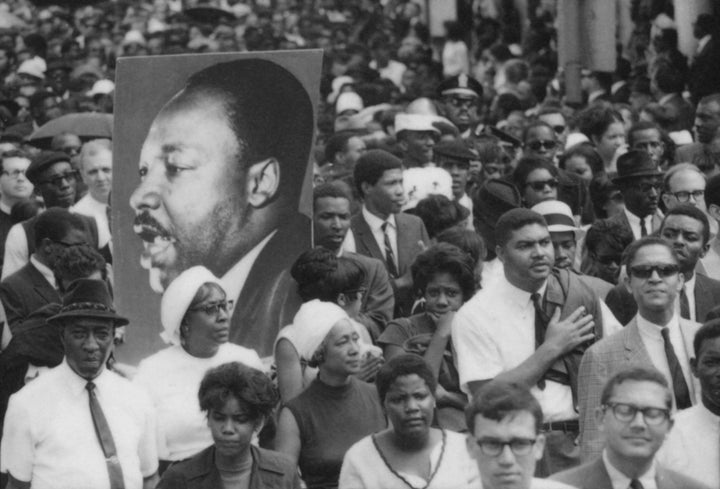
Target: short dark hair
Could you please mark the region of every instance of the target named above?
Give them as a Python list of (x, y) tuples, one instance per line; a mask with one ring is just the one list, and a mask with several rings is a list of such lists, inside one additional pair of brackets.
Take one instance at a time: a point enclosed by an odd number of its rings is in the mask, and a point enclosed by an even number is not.
[(388, 152), (380, 149), (374, 149), (366, 152), (360, 157), (356, 163), (353, 176), (359, 195), (364, 196), (362, 188), (362, 183), (367, 183), (372, 186), (378, 182), (386, 171), (402, 169), (402, 160)]
[(173, 100), (183, 97), (209, 96), (215, 97), (222, 103), (229, 127), (233, 130), (240, 148), (239, 165), (244, 170), (255, 163), (274, 156), (282, 166), (282, 176), (278, 195), (285, 195), (288, 199), (299, 197), (301, 190), (297, 183), (305, 174), (313, 138), (313, 108), (309, 94), (297, 77), (285, 68), (274, 62), (264, 59), (241, 59), (213, 65), (194, 74), (189, 78), (185, 87)]
[(623, 264), (627, 267), (628, 275), (631, 275), (630, 265), (632, 264), (638, 252), (644, 247), (658, 245), (667, 248), (676, 264), (677, 264), (679, 260), (676, 252), (671, 244), (670, 244), (664, 239), (658, 236), (647, 236), (632, 242), (625, 250), (623, 258)]
[(536, 434), (542, 430), (543, 422), (543, 414), (540, 404), (527, 388), (516, 383), (494, 380), (484, 385), (466, 408), (465, 413), (466, 421), (470, 434), (474, 434), (476, 417), (479, 415), (491, 420), (499, 422), (509, 416), (521, 411), (529, 412), (535, 420)]
[(604, 171), (604, 165), (601, 157), (594, 146), (588, 142), (581, 142), (565, 150), (559, 160), (558, 168), (565, 169), (566, 167), (566, 163), (570, 158), (578, 156), (584, 158), (590, 167), (594, 176)]
[(634, 237), (631, 231), (621, 223), (607, 219), (602, 219), (594, 222), (587, 231), (585, 239), (585, 244), (588, 252), (595, 254), (600, 243), (605, 243), (613, 249), (621, 253), (633, 242)]
[(356, 133), (349, 131), (343, 131), (334, 134), (327, 139), (325, 146), (325, 161), (332, 163), (337, 153), (343, 152), (347, 150), (347, 146), (349, 139), (356, 136)]
[[(70, 231), (77, 230), (87, 233), (85, 224), (79, 216), (61, 208), (51, 208), (40, 214), (39, 214), (34, 224), (35, 242), (35, 247), (39, 249), (44, 239), (48, 239), (52, 241), (61, 241)], [(92, 243), (88, 236), (87, 243)]]
[(53, 265), (53, 271), (55, 276), (59, 279), (58, 284), (63, 280), (67, 283), (80, 278), (87, 278), (95, 272), (100, 272), (103, 279), (106, 277), (106, 262), (102, 255), (90, 245), (77, 246), (69, 247), (64, 250)]
[(439, 233), (447, 229), (460, 225), (468, 215), (462, 216), (462, 207), (456, 202), (441, 194), (431, 194), (417, 202), (416, 207), (406, 212), (420, 217), (424, 224), (430, 238), (434, 238)]
[(627, 135), (628, 139), (628, 143), (631, 148), (634, 144), (634, 135), (636, 132), (655, 129), (662, 140), (663, 135), (663, 131), (661, 127), (657, 124), (653, 122), (640, 120), (642, 121), (635, 122), (630, 128)]
[(437, 386), (437, 381), (430, 368), (421, 356), (413, 354), (401, 354), (391, 359), (382, 366), (377, 375), (375, 382), (381, 404), (384, 403), (387, 394), (393, 382), (399, 377), (411, 375), (415, 374), (425, 381), (428, 388), (434, 397)]
[[(679, 93), (683, 92), (685, 85), (685, 75), (682, 71), (665, 64), (660, 64), (655, 72), (654, 76), (655, 82), (659, 90), (666, 94), (675, 93)], [(669, 31), (669, 30), (666, 29), (662, 32)]]
[(616, 387), (627, 381), (646, 382), (656, 383), (665, 389), (667, 393), (667, 398), (666, 400), (668, 408), (672, 405), (672, 397), (670, 393), (668, 381), (663, 374), (653, 367), (636, 365), (625, 369), (618, 372), (609, 379), (603, 388), (600, 400), (601, 405), (607, 404), (614, 393)]
[(605, 173), (601, 173), (598, 175), (594, 175), (589, 186), (589, 193), (595, 215), (600, 219), (603, 219), (609, 217), (604, 207), (609, 201), (613, 193), (621, 190)]
[(703, 342), (711, 340), (720, 337), (720, 317), (706, 322), (696, 332), (693, 342), (693, 346), (696, 360), (699, 359)]
[(550, 125), (543, 121), (539, 120), (536, 120), (526, 125), (523, 131), (522, 138), (523, 143), (526, 143), (530, 132), (537, 128), (544, 128), (548, 130), (552, 134), (553, 140), (557, 140), (557, 135), (554, 130)]
[(666, 211), (665, 215), (660, 227), (661, 232), (669, 216), (676, 215), (686, 216), (700, 222), (703, 227), (702, 238), (703, 236), (703, 246), (709, 242), (710, 238), (709, 220), (704, 212), (693, 205), (682, 203)]
[(474, 231), (467, 229), (463, 229), (459, 227), (454, 227), (445, 230), (437, 235), (435, 239), (437, 243), (447, 243), (457, 247), (467, 254), (468, 254), (472, 261), (474, 266), (482, 260), (485, 260), (488, 251), (485, 243), (481, 235)]
[(512, 233), (528, 225), (537, 224), (547, 228), (547, 223), (542, 215), (529, 209), (523, 208), (517, 208), (506, 212), (498, 219), (495, 230), (495, 238), (497, 246), (503, 247), (512, 239)]
[(612, 108), (602, 105), (592, 105), (579, 113), (576, 120), (577, 126), (580, 132), (586, 136), (592, 141), (593, 137), (600, 138), (607, 130), (610, 125), (616, 122), (623, 122), (621, 114)]
[(315, 247), (301, 254), (291, 267), (291, 275), (298, 285), (298, 292), (304, 303), (317, 298), (322, 301), (336, 303), (339, 294), (361, 288), (365, 281), (366, 275), (363, 269), (353, 260), (343, 257), (338, 257), (331, 251), (322, 247)]
[(262, 372), (238, 362), (230, 362), (211, 369), (205, 375), (201, 382), (198, 394), (200, 407), (203, 412), (222, 409), (227, 401), (232, 398), (237, 399), (243, 406), (248, 408), (248, 414), (253, 421), (269, 416), (279, 400), (279, 394), (272, 381)]
[(313, 189), (313, 207), (315, 207), (317, 201), (322, 198), (342, 198), (346, 199), (350, 202), (352, 202), (352, 193), (350, 188), (345, 182), (338, 180), (324, 183), (319, 185)]
[(557, 177), (559, 172), (556, 166), (546, 158), (534, 156), (524, 156), (519, 160), (515, 169), (512, 174), (513, 182), (522, 195), (525, 186), (527, 177), (534, 171), (540, 169), (546, 169), (553, 177)]
[(420, 294), (424, 294), (428, 284), (437, 273), (446, 273), (452, 276), (458, 283), (463, 295), (463, 302), (469, 300), (475, 292), (474, 266), (471, 257), (453, 244), (439, 243), (432, 246), (418, 255), (411, 266), (411, 272), (414, 286)]

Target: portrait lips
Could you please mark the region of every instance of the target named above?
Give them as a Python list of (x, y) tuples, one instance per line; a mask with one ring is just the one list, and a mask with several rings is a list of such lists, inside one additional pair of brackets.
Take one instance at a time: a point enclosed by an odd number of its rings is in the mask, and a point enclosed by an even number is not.
[(146, 269), (169, 267), (174, 263), (176, 257), (171, 255), (171, 250), (178, 241), (155, 219), (147, 212), (143, 212), (136, 216), (133, 227), (134, 232), (142, 239), (144, 248), (141, 258), (141, 266)]

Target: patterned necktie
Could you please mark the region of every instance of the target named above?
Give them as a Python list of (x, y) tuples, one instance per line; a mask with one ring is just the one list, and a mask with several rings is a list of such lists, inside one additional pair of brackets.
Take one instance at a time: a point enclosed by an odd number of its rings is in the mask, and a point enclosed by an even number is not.
[(641, 237), (645, 237), (648, 236), (648, 231), (644, 217), (640, 219)]
[(688, 386), (678, 359), (674, 351), (673, 345), (670, 340), (668, 327), (663, 327), (661, 332), (664, 342), (664, 347), (672, 379), (672, 385), (675, 396), (677, 410), (689, 408), (691, 404)]
[(390, 237), (387, 230), (388, 226), (388, 222), (387, 221), (382, 224), (381, 228), (383, 232), (384, 238), (384, 242), (385, 258), (387, 267), (389, 273), (392, 278), (398, 278), (398, 273), (395, 261), (394, 255), (390, 241)]
[(124, 489), (124, 484), (122, 470), (118, 459), (115, 445), (112, 434), (95, 392), (95, 384), (89, 381), (86, 385), (89, 397), (89, 404), (95, 431), (99, 441), (105, 457), (109, 475), (111, 489)]
[(630, 481), (629, 489), (644, 489), (644, 487), (641, 482), (637, 479), (634, 479)]
[(685, 286), (681, 290), (679, 298), (680, 306), (680, 315), (682, 318), (690, 320), (691, 318), (688, 298), (687, 296)]

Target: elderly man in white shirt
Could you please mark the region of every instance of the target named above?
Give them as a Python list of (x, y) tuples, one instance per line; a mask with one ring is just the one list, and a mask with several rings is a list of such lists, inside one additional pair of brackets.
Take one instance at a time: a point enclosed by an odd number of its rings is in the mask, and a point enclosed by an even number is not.
[(108, 201), (112, 185), (112, 142), (107, 139), (98, 139), (84, 143), (79, 157), (80, 161), (80, 170), (84, 181), (88, 187), (88, 193), (79, 200), (72, 208), (73, 212), (94, 218), (97, 223), (98, 231), (98, 247), (101, 249), (110, 244), (111, 236), (108, 217)]

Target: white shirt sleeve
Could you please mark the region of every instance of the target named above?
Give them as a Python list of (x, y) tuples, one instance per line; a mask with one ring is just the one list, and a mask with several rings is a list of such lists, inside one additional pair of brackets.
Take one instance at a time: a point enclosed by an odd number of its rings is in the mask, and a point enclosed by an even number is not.
[(21, 268), (28, 263), (29, 259), (27, 236), (21, 224), (19, 223), (12, 226), (6, 239), (1, 281)]
[(461, 386), (466, 392), (469, 381), (491, 380), (503, 371), (502, 359), (498, 347), (487, 328), (482, 324), (477, 315), (464, 307), (456, 315), (453, 321), (451, 334), (455, 356), (455, 360)]
[(0, 444), (0, 472), (11, 474), (13, 478), (23, 482), (31, 482), (32, 478), (35, 455), (35, 442), (32, 435), (29, 416), (22, 407), (18, 405), (16, 396), (12, 396), (9, 401), (4, 423), (2, 440)]

